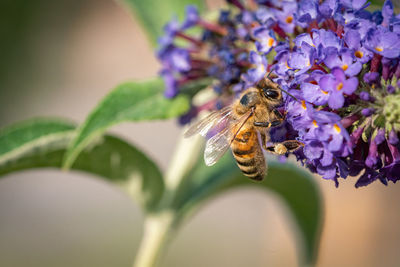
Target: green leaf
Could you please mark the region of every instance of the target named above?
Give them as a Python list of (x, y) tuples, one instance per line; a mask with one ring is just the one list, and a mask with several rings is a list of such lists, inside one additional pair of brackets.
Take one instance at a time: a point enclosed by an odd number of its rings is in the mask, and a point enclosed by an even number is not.
[(180, 94), (182, 94), (187, 96), (190, 98), (191, 98), (195, 95), (201, 90), (212, 84), (213, 79), (210, 77), (206, 78), (204, 78), (196, 80), (195, 80), (180, 87)]
[[(162, 195), (164, 186), (161, 172), (155, 164), (139, 150), (118, 138), (110, 136), (105, 136), (92, 146), (83, 151), (72, 166), (72, 169), (96, 175), (122, 186), (147, 211), (152, 211)], [(24, 122), (7, 128), (0, 133), (0, 175), (4, 175), (9, 173), (28, 169), (49, 167), (56, 168), (61, 168), (66, 149), (75, 134), (74, 125), (62, 121), (41, 119)]]
[(205, 0), (146, 0), (121, 0), (128, 5), (133, 12), (135, 16), (141, 24), (145, 30), (150, 40), (154, 45), (156, 42), (158, 37), (162, 35), (162, 30), (165, 24), (175, 15), (177, 15), (179, 19), (183, 19), (184, 11), (186, 5), (192, 4), (197, 6), (199, 10), (203, 10), (205, 6), (204, 1)]
[(370, 2), (372, 6), (376, 6), (376, 9), (379, 9), (377, 8), (381, 9), (383, 5), (384, 1), (385, 0), (371, 0), (368, 2)]
[(371, 12), (379, 10), (382, 10), (382, 5), (383, 7), (384, 0), (371, 0), (367, 2), (370, 2), (370, 4), (366, 9)]
[(3, 164), (20, 156), (28, 151), (36, 149), (44, 144), (49, 145), (57, 145), (60, 135), (64, 135), (65, 132), (71, 132), (75, 127), (72, 123), (56, 119), (33, 119), (31, 120), (25, 121), (8, 127), (0, 131), (0, 164)]
[(164, 84), (160, 79), (139, 83), (131, 82), (120, 85), (107, 95), (103, 100), (94, 110), (79, 129), (77, 135), (70, 145), (66, 155), (64, 168), (69, 168), (82, 150), (88, 145), (105, 132), (105, 130), (114, 125), (122, 122), (133, 121), (158, 120), (176, 117), (185, 113), (189, 108), (189, 101), (186, 96), (180, 95), (172, 99), (167, 99), (163, 96)]
[(280, 198), (286, 204), (296, 223), (298, 229), (301, 234), (299, 249), (303, 251), (301, 260), (302, 264), (314, 264), (316, 258), (320, 235), (320, 229), (322, 218), (322, 214), (321, 199), (318, 188), (311, 174), (290, 163), (281, 164), (275, 160), (269, 160), (268, 176), (261, 182), (255, 182), (244, 176), (239, 170), (230, 155), (223, 157), (214, 167), (206, 167), (201, 158), (195, 170), (185, 178), (178, 191), (172, 208), (177, 212), (177, 216), (183, 219), (195, 211), (198, 207), (211, 198), (219, 195), (227, 190), (243, 186), (252, 186), (259, 189), (263, 189), (272, 192)]

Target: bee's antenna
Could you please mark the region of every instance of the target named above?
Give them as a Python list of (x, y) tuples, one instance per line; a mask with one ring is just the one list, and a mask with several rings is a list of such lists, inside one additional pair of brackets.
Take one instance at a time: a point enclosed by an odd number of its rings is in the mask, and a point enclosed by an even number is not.
[(273, 70), (272, 70), (268, 73), (267, 78), (272, 81), (270, 77), (269, 77)]
[[(287, 91), (283, 89), (279, 86), (279, 89), (284, 92), (291, 97), (297, 101), (299, 101), (298, 99)], [(273, 70), (271, 70), (266, 77), (272, 82), (273, 82), (271, 78), (269, 77)]]
[(284, 92), (291, 97), (297, 101), (300, 101), (298, 99), (287, 91), (281, 88), (279, 89)]

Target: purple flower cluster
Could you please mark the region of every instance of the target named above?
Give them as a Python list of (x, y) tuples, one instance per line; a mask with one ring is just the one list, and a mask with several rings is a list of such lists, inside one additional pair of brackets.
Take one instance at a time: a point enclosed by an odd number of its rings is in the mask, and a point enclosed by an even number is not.
[[(290, 138), (295, 138), (304, 143), (304, 148), (295, 152), (296, 157), (306, 167), (338, 185), (338, 177), (359, 176), (356, 187), (367, 185), (376, 180), (385, 184), (389, 181), (395, 182), (400, 179), (400, 24), (400, 15), (395, 15), (392, 3), (388, 0), (384, 4), (382, 10), (368, 12), (366, 0), (325, 0), (275, 1), (269, 0), (247, 1), (246, 5), (238, 0), (229, 0), (230, 9), (221, 11), (217, 22), (204, 21), (193, 6), (188, 6), (185, 19), (181, 24), (175, 19), (165, 26), (165, 34), (160, 40), (157, 55), (162, 64), (161, 74), (166, 84), (166, 98), (185, 92), (186, 85), (206, 78), (211, 79), (211, 84), (216, 93), (216, 98), (200, 106), (193, 105), (182, 121), (187, 122), (203, 109), (212, 109), (228, 103), (227, 99), (256, 84), (271, 70), (274, 74), (274, 81), (292, 95), (285, 95), (283, 109), (286, 116), (285, 124), (272, 130), (271, 135), (274, 141)], [(189, 28), (201, 28), (201, 36), (188, 34)]]

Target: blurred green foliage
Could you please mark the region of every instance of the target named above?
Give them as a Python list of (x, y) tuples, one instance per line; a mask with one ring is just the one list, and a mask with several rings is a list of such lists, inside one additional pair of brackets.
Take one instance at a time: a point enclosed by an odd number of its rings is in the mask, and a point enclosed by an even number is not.
[(154, 0), (119, 0), (126, 3), (130, 7), (134, 14), (136, 19), (138, 19), (141, 23), (143, 28), (145, 29), (150, 41), (154, 45), (156, 42), (158, 37), (161, 36), (163, 27), (171, 18), (174, 15), (178, 17), (178, 19), (182, 19), (186, 5), (192, 4), (197, 6), (201, 10), (205, 9), (205, 4), (203, 0), (170, 0), (166, 1)]
[[(43, 77), (38, 76), (42, 62), (52, 59), (52, 65), (53, 69), (57, 67), (60, 57), (49, 51), (44, 55), (50, 57), (37, 59), (38, 40), (47, 34), (53, 35), (53, 41), (62, 37), (64, 33), (57, 31), (61, 28), (70, 28), (73, 24), (75, 19), (79, 14), (84, 2), (77, 0), (57, 0), (59, 1), (45, 0), (30, 1), (22, 0), (4, 0), (0, 2), (0, 49), (1, 53), (0, 70), (0, 125), (10, 121), (6, 113), (10, 102), (10, 97), (21, 96), (21, 98), (25, 98), (31, 93), (36, 82)], [(62, 44), (50, 44), (45, 47), (59, 46)], [(52, 74), (48, 74), (47, 80), (53, 78)], [(49, 31), (45, 35), (43, 31)], [(44, 43), (49, 40), (43, 40)]]

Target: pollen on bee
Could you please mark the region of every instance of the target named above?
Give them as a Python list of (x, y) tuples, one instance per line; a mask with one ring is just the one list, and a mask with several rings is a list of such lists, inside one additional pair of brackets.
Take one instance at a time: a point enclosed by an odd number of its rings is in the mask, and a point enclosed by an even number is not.
[(341, 82), (337, 85), (336, 89), (339, 91), (343, 88), (343, 83)]
[(341, 131), (341, 129), (335, 122), (334, 126), (333, 126), (337, 133), (340, 133)]
[(301, 101), (301, 102), (303, 109), (307, 110), (306, 109), (306, 105), (304, 100)]
[(376, 49), (375, 50), (379, 52), (382, 52), (383, 50), (383, 48), (379, 46), (374, 48)]
[(342, 68), (345, 72), (348, 68), (348, 65), (346, 64), (345, 63), (342, 67)]
[(362, 52), (358, 50), (358, 51), (355, 52), (355, 56), (358, 58), (362, 58), (363, 56), (363, 52)]
[(285, 23), (292, 23), (293, 21), (293, 16), (288, 16), (285, 21), (287, 22)]

